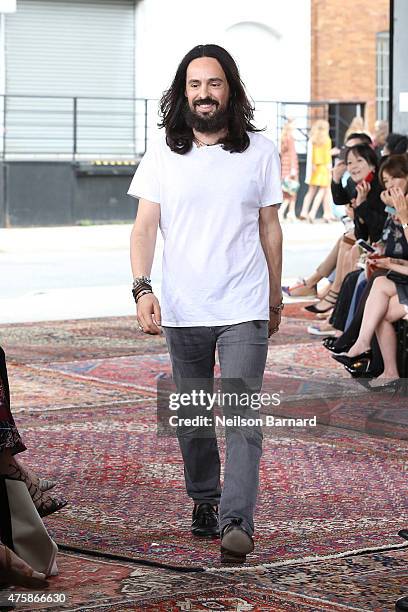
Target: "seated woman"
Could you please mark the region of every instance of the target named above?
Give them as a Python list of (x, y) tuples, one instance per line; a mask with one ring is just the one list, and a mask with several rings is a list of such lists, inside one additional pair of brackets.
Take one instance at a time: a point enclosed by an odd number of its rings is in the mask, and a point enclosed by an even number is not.
[[(305, 279), (301, 279), (297, 284), (291, 287), (283, 287), (282, 289), (289, 297), (304, 297), (317, 295), (317, 284), (324, 278), (328, 278), (334, 273), (336, 266), (340, 245), (343, 241), (351, 247), (355, 241), (353, 230), (347, 232), (340, 238), (339, 238), (330, 252), (324, 260), (318, 267), (315, 272)], [(345, 162), (340, 158), (333, 169), (332, 173), (333, 177), (332, 181), (342, 182), (345, 190), (348, 195), (348, 203), (353, 198), (354, 184), (347, 170)], [(348, 149), (360, 144), (371, 144), (371, 139), (367, 134), (355, 132), (350, 134), (345, 140), (344, 148), (339, 152), (343, 155)], [(353, 214), (350, 208), (347, 212), (347, 216), (352, 217)]]
[[(38, 515), (45, 516), (63, 507), (67, 502), (62, 498), (52, 498), (41, 490), (40, 485), (45, 487), (50, 481), (43, 481), (34, 475), (29, 474), (16, 462), (15, 455), (26, 450), (15, 424), (10, 408), (9, 400), (10, 396), (4, 350), (0, 346), (0, 508), (1, 512), (0, 531), (0, 586), (22, 586), (28, 588), (44, 588), (47, 584), (45, 574), (34, 570), (31, 565), (21, 558), (10, 548), (14, 532), (11, 526), (14, 516), (10, 509), (9, 504), (7, 482), (23, 481), (19, 485), (27, 488), (30, 496), (26, 492), (30, 505), (34, 504), (33, 509), (36, 519), (28, 523), (24, 522), (19, 524), (21, 541), (28, 541), (33, 534), (42, 533), (38, 529), (38, 523), (47, 537), (34, 540), (38, 544), (45, 545), (45, 541), (49, 537)], [(24, 521), (28, 520), (30, 512), (24, 505)], [(51, 551), (50, 564), (55, 554)], [(55, 544), (50, 544), (49, 548), (56, 549)], [(45, 559), (47, 555), (42, 549), (42, 553)], [(21, 521), (21, 517), (16, 519)]]
[[(372, 356), (371, 345), (374, 334), (376, 335), (384, 364), (384, 371), (377, 377), (378, 383), (374, 383), (374, 387), (378, 385), (383, 386), (384, 379), (388, 379), (394, 385), (399, 376), (397, 365), (397, 347), (396, 334), (392, 324), (400, 319), (408, 318), (408, 260), (392, 258), (378, 258), (374, 256), (370, 259), (378, 268), (389, 271), (386, 276), (378, 276), (373, 282), (365, 306), (360, 331), (356, 340), (347, 352), (335, 354), (332, 357), (350, 369), (358, 362), (369, 362)], [(398, 178), (394, 178), (392, 182), (393, 186), (388, 189), (385, 197), (389, 203), (393, 204), (405, 235), (408, 236), (408, 167), (407, 176)], [(386, 178), (385, 182), (389, 185), (391, 181)], [(390, 272), (398, 273), (392, 277)]]
[[(375, 279), (369, 296), (367, 300), (359, 336), (347, 353), (332, 354), (334, 359), (347, 366), (352, 366), (356, 361), (369, 360), (371, 356), (371, 341), (375, 332), (384, 362), (384, 372), (376, 379), (380, 381), (384, 379), (394, 381), (400, 377), (397, 366), (397, 343), (395, 330), (392, 323), (404, 318), (408, 320), (408, 284), (398, 283), (384, 275)], [(408, 261), (389, 258), (376, 260), (379, 267), (396, 272), (408, 278)], [(373, 389), (377, 385), (371, 385)]]
[[(381, 199), (381, 187), (378, 179), (377, 160), (375, 153), (370, 146), (363, 144), (349, 148), (346, 152), (345, 166), (350, 173), (351, 178), (356, 186), (355, 197), (350, 199), (350, 194), (339, 179), (339, 173), (333, 172), (332, 192), (335, 203), (345, 205), (349, 208), (354, 220), (354, 236), (356, 240), (361, 239), (371, 242), (377, 242), (381, 236), (387, 216), (384, 204)], [(341, 286), (345, 277), (354, 267), (358, 259), (359, 251), (343, 240), (340, 245), (336, 266), (336, 274), (332, 287), (328, 293), (319, 303), (306, 307), (310, 312), (319, 313), (328, 312), (335, 306)]]
[[(408, 155), (392, 155), (386, 159), (381, 166), (379, 174), (382, 183), (386, 189), (381, 195), (384, 203), (395, 208), (399, 207), (398, 218), (394, 215), (390, 215), (385, 224), (382, 239), (385, 256), (400, 259), (408, 260), (408, 229), (400, 225), (408, 220), (408, 215), (404, 207), (404, 202), (389, 193), (391, 189), (399, 188), (406, 195), (408, 191)], [(354, 316), (343, 334), (338, 339), (330, 338), (323, 342), (324, 346), (329, 350), (338, 353), (346, 351), (356, 342), (360, 330), (365, 304), (375, 280), (378, 276), (384, 276), (388, 270), (382, 267), (382, 260), (377, 257), (373, 262), (370, 256), (370, 265), (376, 264), (373, 274), (368, 280), (366, 287), (359, 300)], [(349, 372), (358, 375), (360, 371), (377, 377), (382, 371), (384, 366), (375, 335), (372, 341), (372, 355), (368, 372), (363, 365), (361, 369), (353, 368), (348, 368)]]
[(52, 497), (43, 490), (52, 487), (56, 482), (41, 479), (25, 468), (16, 459), (14, 456), (26, 450), (26, 449), (17, 430), (10, 408), (10, 396), (4, 349), (0, 348), (0, 476), (6, 476), (13, 479), (24, 481), (40, 516), (44, 517), (62, 508), (67, 504), (67, 500), (62, 497)]

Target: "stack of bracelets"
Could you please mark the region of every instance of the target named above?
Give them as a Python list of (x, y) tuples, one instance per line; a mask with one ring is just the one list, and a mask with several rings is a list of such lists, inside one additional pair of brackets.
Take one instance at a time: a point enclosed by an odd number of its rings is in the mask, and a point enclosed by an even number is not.
[(135, 301), (137, 303), (141, 296), (149, 293), (153, 293), (151, 283), (151, 279), (145, 276), (144, 276), (134, 278), (132, 289), (132, 293)]
[(272, 306), (269, 307), (269, 310), (274, 313), (277, 314), (281, 313), (284, 308), (283, 300), (282, 298), (280, 302), (278, 305)]

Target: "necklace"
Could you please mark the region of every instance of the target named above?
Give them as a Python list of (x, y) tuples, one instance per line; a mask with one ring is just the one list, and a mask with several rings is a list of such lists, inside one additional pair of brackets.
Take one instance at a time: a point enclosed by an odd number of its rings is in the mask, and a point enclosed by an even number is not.
[(194, 135), (193, 139), (197, 147), (208, 146), (206, 147), (213, 146), (214, 146), (220, 143), (218, 141), (214, 143), (206, 143), (201, 141), (195, 136)]

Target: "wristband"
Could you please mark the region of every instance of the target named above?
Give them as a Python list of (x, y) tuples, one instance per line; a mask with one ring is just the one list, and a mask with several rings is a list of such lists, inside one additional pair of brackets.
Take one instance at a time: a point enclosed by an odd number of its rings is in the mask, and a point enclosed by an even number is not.
[(153, 291), (150, 289), (145, 288), (147, 289), (137, 292), (134, 290), (132, 290), (132, 293), (136, 304), (137, 304), (141, 296), (145, 295), (146, 294), (153, 294)]
[(278, 305), (270, 306), (269, 309), (271, 311), (275, 314), (280, 314), (284, 307), (283, 300), (281, 300), (281, 301)]
[(133, 288), (137, 288), (138, 286), (148, 284), (146, 285), (151, 285), (151, 280), (149, 277), (145, 276), (140, 276), (142, 277), (135, 277), (133, 280)]

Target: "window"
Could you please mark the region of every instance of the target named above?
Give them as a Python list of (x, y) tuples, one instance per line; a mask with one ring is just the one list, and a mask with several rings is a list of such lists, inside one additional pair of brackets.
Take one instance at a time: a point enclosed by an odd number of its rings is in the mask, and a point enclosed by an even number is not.
[(377, 120), (388, 120), (389, 116), (389, 32), (382, 32), (377, 33), (376, 50), (376, 116)]

